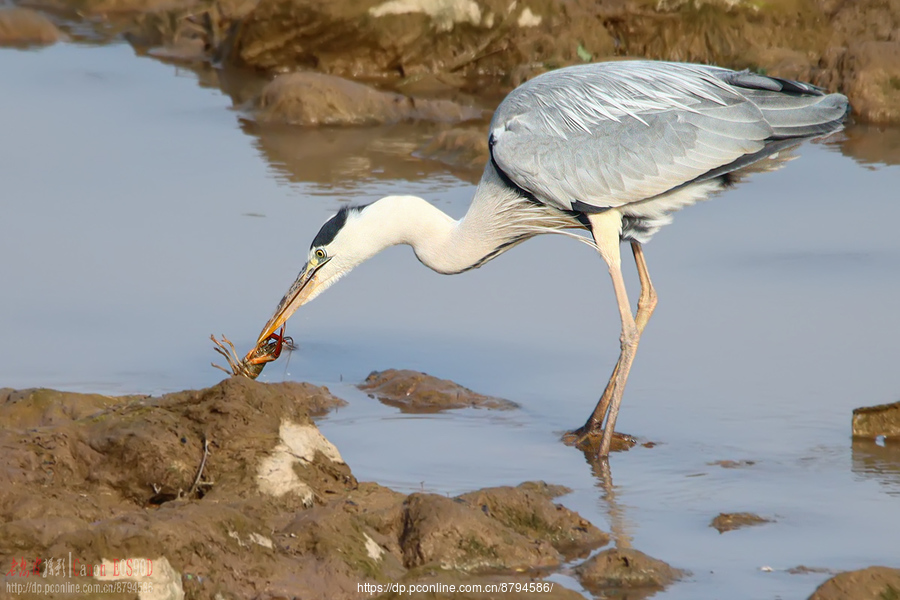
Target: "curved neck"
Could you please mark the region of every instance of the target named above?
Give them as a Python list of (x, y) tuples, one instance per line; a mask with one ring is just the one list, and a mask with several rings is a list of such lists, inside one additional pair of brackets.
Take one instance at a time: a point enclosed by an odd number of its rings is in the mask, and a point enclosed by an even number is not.
[[(583, 227), (571, 214), (528, 199), (504, 180), (489, 161), (466, 215), (458, 222), (421, 198), (410, 196), (391, 196), (383, 198), (368, 206), (359, 215), (353, 226), (363, 228), (352, 238), (364, 240), (353, 262), (353, 267), (390, 245), (405, 244), (411, 245), (420, 261), (437, 272), (448, 274), (457, 273), (480, 266), (506, 250), (535, 235)], [(583, 241), (588, 238), (573, 236)]]
[(370, 247), (373, 255), (383, 249), (393, 245), (404, 244), (410, 245), (421, 262), (437, 272), (448, 274), (461, 272), (479, 264), (506, 241), (490, 235), (490, 230), (470, 213), (459, 222), (421, 198), (413, 196), (388, 196), (377, 201), (363, 210), (359, 217), (358, 225), (367, 229), (367, 238), (373, 243)]

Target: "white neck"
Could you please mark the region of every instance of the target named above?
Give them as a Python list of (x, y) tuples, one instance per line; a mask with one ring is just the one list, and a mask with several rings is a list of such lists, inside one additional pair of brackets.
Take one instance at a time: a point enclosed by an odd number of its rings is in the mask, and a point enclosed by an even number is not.
[[(347, 252), (343, 259), (336, 258), (340, 272), (344, 273), (389, 246), (403, 244), (411, 245), (420, 261), (435, 271), (446, 274), (457, 273), (479, 266), (515, 245), (537, 234), (555, 232), (581, 226), (573, 216), (540, 203), (527, 200), (521, 193), (504, 182), (489, 162), (467, 213), (460, 221), (455, 220), (421, 198), (410, 196), (391, 196), (380, 199), (349, 219), (338, 237)], [(583, 242), (587, 239), (572, 235)]]
[(421, 262), (438, 273), (458, 273), (474, 266), (506, 241), (491, 234), (490, 228), (469, 213), (459, 222), (421, 198), (413, 196), (388, 196), (363, 209), (353, 226), (356, 236), (368, 240), (366, 247), (368, 256), (359, 255), (361, 262), (385, 248), (393, 245), (404, 244), (410, 245)]

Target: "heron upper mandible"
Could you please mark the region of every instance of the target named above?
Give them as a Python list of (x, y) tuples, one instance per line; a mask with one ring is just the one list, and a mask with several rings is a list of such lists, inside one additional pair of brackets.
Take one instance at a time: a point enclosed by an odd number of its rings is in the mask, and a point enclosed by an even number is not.
[[(609, 268), (621, 320), (620, 355), (604, 393), (584, 426), (574, 432), (583, 437), (602, 432), (599, 454), (607, 457), (625, 385), (642, 333), (658, 302), (641, 246), (672, 218), (669, 214), (721, 190), (740, 172), (802, 139), (838, 132), (850, 107), (847, 98), (804, 83), (703, 65), (645, 61), (619, 61), (575, 66), (541, 74), (512, 91), (499, 106), (490, 123), (489, 142), (490, 157), (466, 215), (458, 222), (420, 197), (391, 195), (367, 205), (342, 208), (324, 224), (311, 243), (307, 262), (259, 336), (260, 345), (297, 310), (359, 264), (391, 245), (410, 244), (420, 262), (440, 273), (454, 274), (477, 268), (516, 245), (538, 234), (563, 233), (595, 247)], [(620, 242), (630, 241), (641, 287), (636, 313), (632, 312), (621, 270)], [(591, 238), (570, 230), (589, 230)]]

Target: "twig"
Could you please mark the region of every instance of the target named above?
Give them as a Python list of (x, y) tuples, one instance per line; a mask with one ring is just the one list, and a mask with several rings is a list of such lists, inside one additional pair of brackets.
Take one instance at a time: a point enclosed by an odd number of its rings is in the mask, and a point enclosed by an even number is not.
[(203, 442), (203, 456), (195, 479), (189, 491), (189, 496), (193, 496), (199, 486), (208, 456), (209, 452), (208, 448), (209, 446), (208, 440), (204, 435)]

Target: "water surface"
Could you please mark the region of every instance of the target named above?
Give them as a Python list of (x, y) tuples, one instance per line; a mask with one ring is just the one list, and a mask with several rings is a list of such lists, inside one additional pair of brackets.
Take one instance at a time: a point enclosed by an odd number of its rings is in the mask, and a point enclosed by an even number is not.
[[(851, 408), (900, 399), (900, 313), (896, 309), (900, 290), (900, 179), (898, 131), (853, 127), (841, 137), (800, 148), (797, 160), (679, 214), (645, 249), (661, 302), (643, 338), (619, 420), (619, 428), (658, 445), (613, 456), (610, 481), (557, 439), (562, 431), (581, 424), (592, 408), (618, 354), (619, 321), (605, 266), (591, 249), (558, 236), (532, 240), (476, 271), (448, 278), (426, 270), (406, 247), (390, 249), (362, 266), (290, 320), (288, 330), (301, 348), (265, 370), (263, 380), (302, 379), (328, 386), (351, 404), (320, 423), (358, 476), (404, 491), (425, 490), (454, 494), (485, 486), (543, 479), (575, 490), (561, 501), (632, 546), (694, 574), (660, 595), (665, 598), (805, 598), (828, 574), (789, 575), (784, 570), (801, 564), (838, 570), (881, 564), (899, 566), (900, 463), (894, 450), (850, 444)], [(368, 202), (393, 192), (421, 195), (457, 218), (464, 213), (474, 189), (468, 177), (411, 155), (431, 133), (426, 127), (398, 126), (367, 130), (261, 128), (243, 119), (234, 98), (211, 86), (220, 74), (197, 74), (133, 55), (130, 47), (59, 45), (39, 52), (0, 50), (5, 93), (0, 94), (0, 164), (3, 216), (0, 310), (0, 387), (46, 387), (106, 393), (156, 393), (207, 386), (219, 380), (208, 335), (225, 333), (242, 349), (248, 348), (302, 264), (312, 237), (326, 218), (344, 202)], [(437, 416), (403, 415), (370, 399), (352, 387), (372, 370), (393, 367), (421, 370), (522, 404), (521, 411), (497, 413), (467, 410)], [(716, 513), (750, 511), (776, 520), (773, 524), (722, 534), (707, 526)], [(746, 468), (726, 469), (709, 463), (721, 460), (753, 461)], [(627, 260), (632, 295), (637, 282)]]

